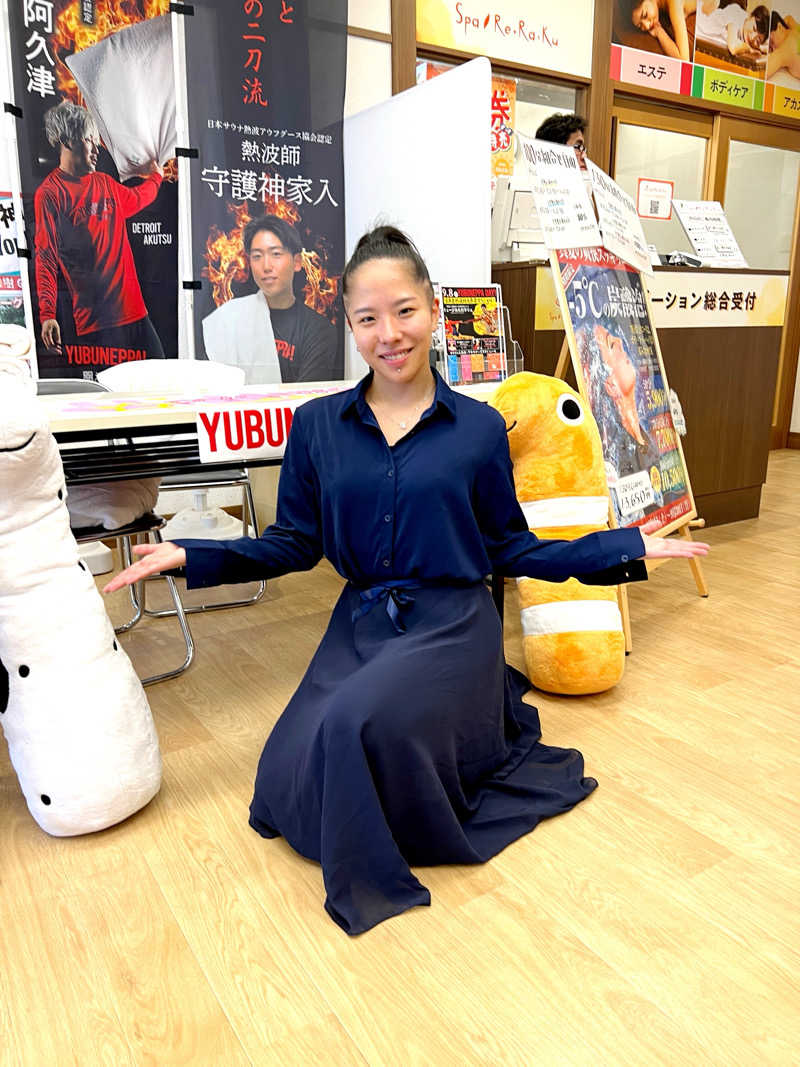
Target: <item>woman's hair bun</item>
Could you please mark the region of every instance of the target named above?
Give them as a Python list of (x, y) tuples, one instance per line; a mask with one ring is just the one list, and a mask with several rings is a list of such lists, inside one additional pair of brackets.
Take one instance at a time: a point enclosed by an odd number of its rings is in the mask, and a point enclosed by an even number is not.
[(400, 259), (407, 261), (416, 280), (429, 287), (432, 298), (433, 290), (427, 268), (415, 244), (403, 231), (392, 225), (378, 225), (363, 235), (359, 240), (352, 255), (345, 268), (342, 278), (342, 291), (346, 296), (351, 275), (359, 267), (370, 260), (379, 258)]

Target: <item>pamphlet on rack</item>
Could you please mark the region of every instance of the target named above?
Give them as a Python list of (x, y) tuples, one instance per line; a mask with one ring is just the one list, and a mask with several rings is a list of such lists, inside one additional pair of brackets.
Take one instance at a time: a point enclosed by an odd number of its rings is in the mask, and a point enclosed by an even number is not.
[(594, 197), (604, 247), (640, 272), (651, 275), (653, 273), (651, 256), (634, 200), (611, 178), (589, 160), (588, 168), (591, 175)]
[(747, 268), (748, 266), (728, 222), (721, 204), (716, 201), (693, 201), (674, 199), (672, 203), (676, 214), (695, 252), (705, 266), (719, 268)]
[(441, 285), (440, 314), (440, 328), (444, 343), (444, 366), (446, 381), (452, 386), (481, 382), (502, 381), (507, 375), (506, 350), (502, 314), (502, 299), (499, 285), (472, 287)]
[(555, 143), (535, 140), (515, 132), (532, 176), (534, 198), (545, 245), (551, 250), (568, 247), (600, 246), (603, 242), (591, 202), (574, 149)]

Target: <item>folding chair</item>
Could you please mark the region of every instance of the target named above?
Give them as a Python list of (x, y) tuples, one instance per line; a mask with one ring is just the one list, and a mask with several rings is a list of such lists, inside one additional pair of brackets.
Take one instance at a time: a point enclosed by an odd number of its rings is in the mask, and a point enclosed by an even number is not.
[[(110, 529), (100, 525), (70, 529), (78, 545), (107, 540), (116, 541), (123, 567), (133, 563), (132, 542), (142, 536), (151, 536), (156, 543), (162, 542), (161, 530), (167, 521), (154, 513), (150, 512), (125, 525)], [(158, 575), (148, 580), (165, 580), (174, 606), (170, 613), (177, 617), (185, 647), (184, 659), (180, 666), (142, 679), (142, 685), (149, 685), (179, 675), (188, 668), (194, 657), (194, 643), (180, 596), (174, 578), (168, 575)], [(81, 379), (39, 379), (37, 383), (37, 395), (49, 395), (71, 393), (106, 392), (106, 388), (98, 382)], [(134, 613), (131, 619), (114, 629), (116, 634), (128, 633), (143, 617), (143, 582), (129, 588)]]

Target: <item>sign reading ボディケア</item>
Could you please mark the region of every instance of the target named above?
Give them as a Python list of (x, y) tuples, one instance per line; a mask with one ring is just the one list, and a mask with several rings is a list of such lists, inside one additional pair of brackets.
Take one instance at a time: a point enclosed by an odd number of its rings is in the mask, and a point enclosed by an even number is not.
[(554, 5), (548, 0), (499, 0), (491, 9), (475, 0), (416, 0), (416, 37), (418, 42), (520, 63), (561, 73), (585, 77), (591, 77), (594, 12), (594, 0), (570, 0), (570, 4)]

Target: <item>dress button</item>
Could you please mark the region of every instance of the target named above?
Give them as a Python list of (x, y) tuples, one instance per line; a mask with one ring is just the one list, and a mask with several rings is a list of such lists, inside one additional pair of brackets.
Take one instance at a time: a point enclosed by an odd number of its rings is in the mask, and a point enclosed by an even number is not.
[(389, 478), (393, 477), (393, 470), (389, 470), (387, 473), (387, 475)]
[(384, 517), (384, 521), (387, 523), (391, 522), (391, 515), (387, 513)]
[(390, 566), (390, 562), (388, 559), (384, 559), (383, 561), (383, 565), (386, 569)]
[(621, 563), (625, 563), (629, 562), (629, 558), (628, 555), (622, 555), (621, 558)]

